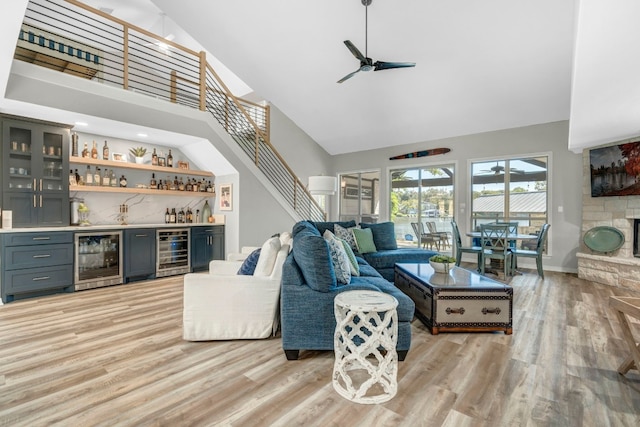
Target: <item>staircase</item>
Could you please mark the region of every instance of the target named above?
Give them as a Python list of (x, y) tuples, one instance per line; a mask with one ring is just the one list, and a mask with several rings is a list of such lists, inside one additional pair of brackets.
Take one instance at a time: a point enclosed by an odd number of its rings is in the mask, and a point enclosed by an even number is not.
[(265, 178), (274, 186), (289, 206), (303, 219), (323, 221), (326, 215), (299, 179), (269, 141), (269, 107), (235, 97), (207, 62), (205, 52), (196, 52), (75, 0), (30, 0), (16, 47), (15, 58), (83, 78), (146, 95), (210, 113), (232, 138)]

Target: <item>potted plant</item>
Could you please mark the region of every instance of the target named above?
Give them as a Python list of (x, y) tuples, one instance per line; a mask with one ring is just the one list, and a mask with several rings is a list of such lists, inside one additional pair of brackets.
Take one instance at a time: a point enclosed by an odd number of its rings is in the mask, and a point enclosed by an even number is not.
[(429, 263), (436, 273), (449, 273), (451, 265), (455, 263), (456, 259), (450, 256), (444, 255), (433, 255), (429, 260)]
[(144, 161), (144, 156), (147, 152), (146, 148), (142, 147), (134, 147), (130, 149), (130, 153), (135, 157), (135, 162), (138, 164), (142, 164)]

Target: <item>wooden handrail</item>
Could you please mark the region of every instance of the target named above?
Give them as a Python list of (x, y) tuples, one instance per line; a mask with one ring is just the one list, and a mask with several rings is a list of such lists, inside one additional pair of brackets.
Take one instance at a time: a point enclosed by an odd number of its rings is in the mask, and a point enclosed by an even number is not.
[(151, 38), (166, 44), (191, 55), (198, 57), (200, 53), (192, 50), (172, 41), (168, 40), (145, 29), (129, 23), (128, 22), (115, 17), (76, 0), (65, 0), (66, 2), (100, 16), (108, 20), (123, 26), (123, 29), (131, 29), (143, 34)]
[[(175, 70), (170, 72), (169, 93), (170, 102), (177, 103), (177, 80), (183, 81), (198, 87), (199, 98), (198, 107), (201, 111), (206, 111), (206, 90), (223, 94), (226, 98), (231, 100), (254, 130), (256, 134), (255, 145), (255, 165), (259, 166), (259, 146), (261, 140), (267, 145), (280, 163), (294, 180), (294, 207), (297, 206), (298, 194), (298, 186), (300, 186), (311, 202), (322, 213), (322, 209), (297, 176), (271, 143), (269, 138), (270, 132), (270, 110), (268, 106), (264, 106), (250, 101), (235, 97), (220, 77), (206, 60), (206, 55), (205, 51), (197, 52), (172, 41), (168, 40), (149, 31), (108, 14), (76, 0), (65, 0), (65, 2), (117, 24), (122, 26), (123, 36), (123, 89), (129, 89), (129, 35), (132, 30), (158, 41), (197, 58), (199, 67), (198, 71), (199, 77), (197, 82), (179, 76)], [(254, 121), (242, 103), (265, 109), (265, 126), (264, 130)], [(223, 91), (207, 86), (206, 81), (206, 71), (211, 73), (215, 80), (221, 87)], [(229, 131), (228, 122), (225, 130)]]
[[(227, 96), (233, 100), (237, 107), (251, 124), (266, 144), (270, 147), (273, 153), (292, 177), (294, 177), (295, 182), (299, 183), (312, 202), (321, 211), (323, 211), (317, 202), (309, 192), (308, 190), (293, 171), (275, 148), (273, 147), (268, 138), (262, 131), (259, 126), (255, 123), (246, 110), (239, 102), (237, 98), (231, 94), (228, 88), (215, 72), (211, 66), (207, 62), (207, 68), (213, 75), (226, 93)], [(257, 149), (258, 151), (258, 144), (256, 144), (256, 163), (258, 158)]]

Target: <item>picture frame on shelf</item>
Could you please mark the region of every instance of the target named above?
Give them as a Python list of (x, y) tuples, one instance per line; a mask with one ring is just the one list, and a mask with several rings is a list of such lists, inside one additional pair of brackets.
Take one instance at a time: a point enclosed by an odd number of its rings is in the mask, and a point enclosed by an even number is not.
[(125, 163), (128, 162), (127, 157), (127, 155), (122, 153), (113, 152), (112, 154), (111, 152), (111, 159), (112, 161), (121, 162)]
[(233, 202), (232, 193), (232, 184), (221, 184), (219, 187), (219, 209), (222, 211), (232, 211), (232, 200)]
[(177, 164), (178, 168), (182, 170), (188, 170), (190, 169), (189, 164), (189, 162), (183, 161), (178, 161)]
[(165, 157), (158, 157), (158, 166), (166, 167), (166, 161)]

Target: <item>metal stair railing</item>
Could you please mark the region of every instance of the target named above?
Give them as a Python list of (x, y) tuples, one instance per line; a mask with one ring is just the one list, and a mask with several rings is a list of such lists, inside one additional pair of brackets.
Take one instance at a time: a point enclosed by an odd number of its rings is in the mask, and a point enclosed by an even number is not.
[(29, 0), (16, 49), (15, 58), (70, 74), (174, 103), (209, 112), (233, 139), (301, 219), (325, 220), (326, 214), (270, 142), (269, 108), (234, 96), (206, 60), (205, 52), (197, 52), (75, 0)]

